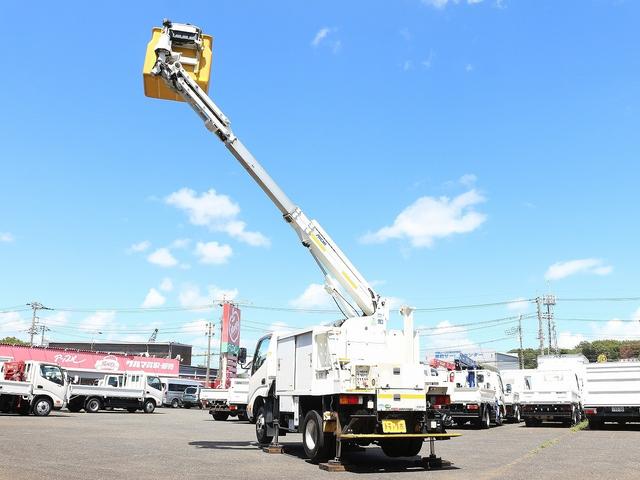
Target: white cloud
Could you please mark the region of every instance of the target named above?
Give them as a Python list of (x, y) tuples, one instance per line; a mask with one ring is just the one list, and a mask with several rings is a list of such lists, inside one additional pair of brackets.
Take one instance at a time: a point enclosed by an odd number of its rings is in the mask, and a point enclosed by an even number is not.
[(50, 315), (45, 318), (44, 317), (41, 319), (41, 323), (49, 327), (53, 327), (62, 326), (66, 325), (68, 321), (68, 312), (56, 312)]
[(468, 62), (465, 66), (465, 71), (468, 72), (472, 72), (474, 69), (473, 65), (469, 63)]
[(232, 248), (228, 245), (221, 245), (217, 242), (213, 241), (208, 243), (198, 242), (194, 252), (199, 258), (200, 263), (217, 265), (226, 263), (233, 253)]
[(13, 242), (15, 239), (13, 235), (11, 233), (7, 232), (0, 232), (0, 242), (7, 243)]
[(84, 331), (94, 333), (102, 330), (106, 327), (114, 327), (115, 313), (114, 311), (98, 311), (85, 318), (79, 328)]
[(151, 263), (166, 268), (175, 266), (179, 263), (167, 248), (158, 248), (146, 258)]
[(468, 188), (472, 187), (476, 182), (477, 180), (477, 176), (473, 174), (463, 174), (465, 175), (461, 176), (459, 180), (460, 184)]
[(634, 313), (632, 317), (633, 319), (639, 322), (640, 322), (640, 306)]
[(559, 333), (558, 340), (558, 347), (562, 349), (572, 349), (576, 347), (579, 343), (585, 340), (584, 335), (578, 333), (576, 334), (566, 331)]
[(23, 318), (19, 312), (6, 312), (4, 313), (0, 313), (0, 337), (10, 336), (23, 337), (26, 335), (26, 330), (30, 329), (30, 319)]
[(311, 283), (301, 295), (289, 302), (291, 306), (302, 309), (317, 308), (331, 308), (335, 305), (331, 296), (325, 289), (324, 285), (315, 283)]
[(182, 239), (177, 239), (172, 242), (171, 247), (177, 249), (186, 248), (190, 245), (191, 241), (190, 239), (186, 238), (180, 238)]
[(333, 33), (337, 32), (337, 28), (323, 27), (317, 32), (311, 42), (311, 47), (317, 48), (323, 44), (325, 44), (331, 49), (334, 54), (339, 52), (341, 48), (342, 44), (341, 40), (337, 39), (333, 39), (327, 38)]
[(166, 197), (166, 203), (184, 211), (188, 214), (189, 220), (193, 225), (207, 227), (213, 231), (225, 232), (232, 237), (252, 246), (266, 246), (270, 244), (269, 239), (261, 233), (246, 230), (246, 223), (237, 219), (240, 209), (237, 203), (233, 202), (229, 196), (217, 193), (213, 188), (201, 194), (187, 188), (182, 188)]
[(591, 258), (557, 262), (551, 265), (547, 270), (545, 274), (545, 280), (557, 280), (578, 274), (589, 274), (602, 276), (610, 274), (613, 270), (613, 267), (604, 263), (603, 259)]
[(222, 289), (215, 285), (209, 285), (206, 290), (206, 294), (202, 294), (200, 289), (197, 285), (187, 284), (182, 287), (178, 297), (180, 305), (184, 307), (194, 307), (208, 305), (224, 299), (229, 300), (233, 300), (237, 297), (239, 293), (237, 289)]
[(425, 334), (422, 338), (422, 342), (429, 351), (435, 350), (456, 349), (461, 348), (467, 350), (473, 349), (476, 345), (468, 336), (468, 330), (464, 327), (452, 326), (450, 321), (446, 320), (438, 323), (434, 329), (425, 330)]
[(169, 292), (173, 290), (173, 283), (171, 279), (167, 277), (165, 277), (160, 284), (159, 289), (165, 292)]
[(458, 233), (467, 233), (476, 229), (485, 222), (487, 216), (474, 210), (474, 206), (486, 200), (474, 188), (452, 199), (444, 196), (438, 198), (425, 196), (419, 198), (412, 204), (403, 210), (396, 218), (393, 225), (384, 227), (376, 232), (366, 234), (361, 240), (366, 243), (383, 243), (390, 239), (408, 239), (413, 247), (429, 247), (433, 245), (435, 239), (442, 238)]
[(132, 244), (127, 250), (128, 253), (138, 253), (146, 251), (151, 246), (151, 242), (150, 242), (146, 240), (140, 242)]
[(211, 321), (203, 318), (199, 319), (185, 323), (181, 328), (183, 332), (191, 334), (195, 334), (200, 333), (205, 334), (207, 330), (207, 324)]
[(512, 300), (506, 305), (508, 310), (520, 313), (526, 312), (529, 308), (531, 302), (523, 297), (519, 297)]
[(142, 304), (142, 308), (150, 308), (162, 306), (165, 303), (166, 299), (159, 291), (152, 287), (147, 294)]
[(462, 0), (422, 0), (423, 4), (433, 7), (437, 9), (444, 9), (448, 5), (456, 5), (460, 3), (465, 3), (472, 5), (482, 3), (483, 0), (466, 0), (466, 2)]

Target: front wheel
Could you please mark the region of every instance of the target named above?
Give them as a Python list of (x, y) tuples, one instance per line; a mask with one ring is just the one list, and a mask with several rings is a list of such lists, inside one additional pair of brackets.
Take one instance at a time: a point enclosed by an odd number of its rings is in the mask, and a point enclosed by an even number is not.
[(33, 403), (32, 411), (35, 416), (47, 416), (51, 411), (53, 407), (51, 400), (47, 398), (39, 398)]
[(384, 453), (389, 457), (412, 457), (418, 455), (422, 449), (423, 439), (421, 438), (405, 438), (407, 439), (385, 440), (381, 441), (380, 445)]
[(149, 414), (154, 412), (155, 408), (155, 402), (152, 400), (146, 400), (143, 406), (143, 412)]
[(265, 416), (265, 409), (262, 404), (258, 409), (257, 413), (255, 416), (256, 420), (255, 424), (256, 430), (256, 437), (259, 444), (268, 444), (272, 442), (273, 437), (267, 434), (267, 428)]
[(333, 433), (324, 433), (322, 418), (316, 410), (310, 410), (305, 416), (302, 427), (303, 439), (303, 447), (307, 456), (312, 463), (318, 463), (329, 458), (333, 451), (335, 451), (335, 437)]

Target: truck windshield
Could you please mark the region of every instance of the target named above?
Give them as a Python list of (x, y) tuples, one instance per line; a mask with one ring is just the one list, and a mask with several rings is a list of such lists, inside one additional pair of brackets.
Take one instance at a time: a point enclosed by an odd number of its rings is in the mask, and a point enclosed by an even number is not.
[(60, 367), (53, 365), (41, 365), (40, 368), (41, 372), (41, 376), (45, 379), (59, 385), (64, 385), (64, 377)]
[(162, 391), (162, 384), (159, 378), (157, 377), (147, 377), (147, 382), (148, 386), (157, 390)]

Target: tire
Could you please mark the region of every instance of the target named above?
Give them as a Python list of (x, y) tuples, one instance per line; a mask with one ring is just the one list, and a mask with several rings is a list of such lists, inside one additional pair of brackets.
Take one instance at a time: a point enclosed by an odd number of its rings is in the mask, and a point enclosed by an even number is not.
[(84, 408), (87, 413), (96, 413), (100, 410), (102, 406), (100, 400), (96, 398), (91, 398), (86, 401)]
[(36, 399), (32, 406), (32, 413), (36, 416), (48, 416), (51, 411), (52, 411), (53, 407), (52, 401), (48, 398), (44, 397), (41, 397)]
[(323, 433), (323, 423), (321, 415), (316, 410), (310, 410), (305, 416), (302, 426), (303, 444), (304, 450), (306, 455), (311, 462), (315, 464), (328, 459), (331, 455), (335, 453), (335, 435), (332, 433)]
[(133, 408), (134, 407), (130, 408), (127, 408), (127, 411), (130, 413), (136, 413), (137, 409), (138, 408)]
[(211, 414), (214, 420), (219, 421), (226, 421), (229, 417), (229, 413), (225, 412), (214, 412)]
[(521, 418), (520, 410), (518, 406), (515, 406), (514, 409), (513, 422), (516, 423), (521, 423), (522, 419)]
[(258, 409), (255, 416), (256, 422), (255, 421), (256, 431), (256, 437), (259, 444), (268, 444), (272, 442), (273, 437), (267, 434), (267, 427), (265, 417), (265, 409), (263, 404)]
[(406, 439), (386, 440), (381, 441), (380, 445), (386, 456), (394, 458), (401, 457), (413, 457), (419, 454), (423, 445), (423, 439), (419, 438), (404, 438)]
[(490, 408), (486, 407), (483, 410), (482, 417), (479, 423), (479, 425), (481, 429), (489, 429), (491, 425), (490, 414), (489, 409)]
[(183, 404), (183, 408), (188, 409), (192, 408), (191, 407), (191, 405), (185, 404)]
[(75, 403), (71, 404), (68, 404), (67, 406), (67, 410), (73, 413), (79, 413), (82, 408), (82, 406)]
[(154, 401), (149, 399), (144, 402), (143, 407), (143, 412), (147, 414), (150, 414), (154, 412), (156, 406)]
[(525, 423), (526, 427), (534, 427), (538, 425), (540, 423), (535, 419), (531, 419), (527, 418), (526, 420), (525, 418)]
[(180, 405), (180, 403), (178, 399), (174, 398), (171, 402), (171, 407), (174, 408), (178, 408)]

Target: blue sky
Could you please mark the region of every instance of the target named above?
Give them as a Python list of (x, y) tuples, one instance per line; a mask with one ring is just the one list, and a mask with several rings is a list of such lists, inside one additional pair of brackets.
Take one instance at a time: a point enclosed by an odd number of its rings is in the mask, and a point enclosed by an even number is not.
[[(562, 344), (605, 336), (640, 338), (640, 301), (565, 301), (561, 298), (638, 297), (638, 173), (640, 93), (637, 29), (640, 4), (621, 1), (553, 2), (405, 0), (390, 2), (237, 2), (142, 2), (103, 4), (75, 2), (26, 6), (13, 3), (0, 5), (6, 38), (20, 39), (4, 48), (5, 73), (0, 79), (0, 140), (2, 144), (0, 186), (0, 309), (0, 334), (24, 337), (30, 312), (8, 308), (36, 300), (59, 310), (40, 313), (52, 339), (146, 339), (157, 325), (160, 339), (192, 342), (202, 351), (205, 321), (218, 318), (219, 310), (119, 311), (146, 306), (188, 308), (224, 294), (255, 307), (332, 308), (317, 286), (323, 277), (268, 199), (186, 105), (145, 98), (140, 71), (150, 30), (165, 17), (197, 24), (216, 38), (210, 94), (231, 119), (234, 130), (294, 201), (321, 223), (380, 293), (420, 308), (487, 303), (533, 297), (551, 291), (558, 296), (557, 317), (596, 319), (592, 322), (558, 320)], [(440, 348), (484, 341), (485, 348), (515, 348), (514, 339), (496, 341), (511, 324), (495, 324), (483, 329), (446, 328), (518, 314), (517, 305), (416, 313), (417, 325), (438, 329), (439, 335), (423, 337), (423, 346)], [(244, 308), (243, 343), (249, 345), (274, 323), (301, 326), (328, 321), (334, 315)], [(535, 346), (535, 323), (526, 319), (525, 344)]]

